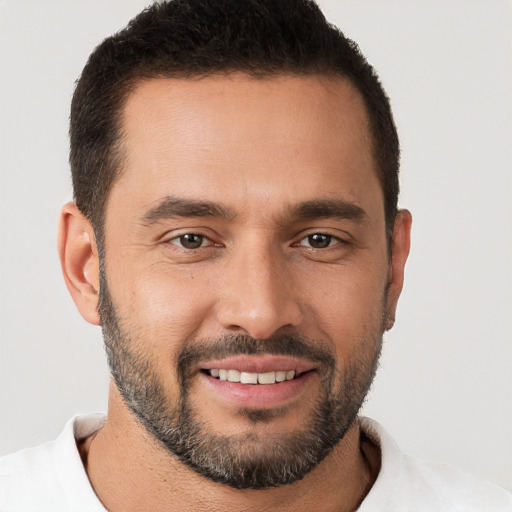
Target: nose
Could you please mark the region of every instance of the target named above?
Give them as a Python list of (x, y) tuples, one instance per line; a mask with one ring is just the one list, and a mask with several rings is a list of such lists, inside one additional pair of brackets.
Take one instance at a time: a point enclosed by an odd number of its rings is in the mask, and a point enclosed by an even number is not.
[(271, 248), (263, 248), (255, 244), (230, 259), (222, 284), (223, 288), (217, 310), (217, 319), (224, 329), (233, 332), (242, 332), (258, 339), (265, 339), (285, 327), (296, 327), (301, 323), (302, 319), (301, 307), (293, 290), (295, 289), (290, 263), (286, 262), (284, 257)]

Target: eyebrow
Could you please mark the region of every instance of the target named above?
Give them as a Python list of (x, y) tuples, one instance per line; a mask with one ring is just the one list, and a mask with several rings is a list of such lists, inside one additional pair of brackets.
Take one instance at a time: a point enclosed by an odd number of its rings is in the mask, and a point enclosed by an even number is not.
[(299, 220), (308, 220), (320, 218), (329, 218), (339, 220), (364, 221), (369, 217), (364, 209), (354, 203), (340, 199), (320, 199), (303, 202), (297, 205), (292, 208), (290, 213), (292, 218)]
[(163, 220), (178, 217), (215, 217), (227, 219), (231, 219), (235, 216), (234, 212), (228, 208), (212, 202), (178, 198), (173, 196), (167, 196), (155, 206), (146, 211), (142, 218), (142, 223), (149, 226)]
[[(214, 217), (228, 220), (233, 219), (236, 215), (234, 211), (227, 207), (214, 202), (179, 198), (172, 196), (167, 196), (156, 205), (145, 212), (142, 218), (142, 224), (149, 226), (162, 220), (180, 217)], [(364, 221), (368, 216), (362, 208), (351, 202), (340, 199), (318, 199), (303, 202), (293, 206), (288, 210), (287, 215), (294, 220), (309, 220), (323, 218), (329, 218), (341, 220)]]

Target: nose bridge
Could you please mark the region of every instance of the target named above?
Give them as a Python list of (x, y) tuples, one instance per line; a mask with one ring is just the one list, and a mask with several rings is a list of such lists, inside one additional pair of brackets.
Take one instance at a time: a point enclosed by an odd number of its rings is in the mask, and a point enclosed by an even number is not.
[(292, 292), (291, 271), (282, 252), (272, 243), (262, 243), (262, 239), (254, 238), (235, 250), (227, 269), (225, 277), (223, 298), (218, 315), (219, 320), (224, 328), (231, 330), (241, 330), (256, 338), (265, 339), (281, 328), (287, 326), (294, 326), (300, 324), (301, 314), (299, 304)]

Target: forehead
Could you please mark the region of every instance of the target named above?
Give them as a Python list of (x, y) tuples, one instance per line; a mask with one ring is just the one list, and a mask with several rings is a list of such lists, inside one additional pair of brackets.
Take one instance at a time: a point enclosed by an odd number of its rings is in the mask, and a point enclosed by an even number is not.
[(121, 176), (114, 186), (109, 203), (121, 196), (135, 207), (146, 208), (166, 195), (228, 203), (235, 210), (251, 202), (268, 203), (273, 200), (288, 204), (309, 200), (311, 196), (334, 197), (341, 195), (356, 203), (362, 202), (365, 188), (380, 195), (376, 174), (366, 109), (360, 94), (349, 81), (339, 77), (280, 75), (268, 78), (254, 78), (241, 74), (233, 74), (195, 79), (152, 79), (141, 82), (127, 99), (122, 122), (125, 159)]

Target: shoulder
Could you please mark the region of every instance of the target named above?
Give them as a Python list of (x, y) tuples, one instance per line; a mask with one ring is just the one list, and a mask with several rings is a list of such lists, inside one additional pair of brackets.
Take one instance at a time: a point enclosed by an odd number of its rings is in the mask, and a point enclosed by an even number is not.
[(0, 502), (3, 506), (3, 501), (13, 490), (24, 490), (28, 491), (30, 487), (34, 488), (40, 487), (44, 488), (51, 484), (55, 476), (55, 469), (53, 466), (54, 459), (53, 454), (55, 450), (55, 442), (50, 442), (35, 448), (25, 449), (20, 451), (0, 458), (0, 496), (2, 499)]
[(411, 499), (428, 499), (432, 510), (447, 510), (447, 506), (452, 507), (448, 510), (481, 511), (512, 511), (512, 497), (511, 493), (493, 483), (464, 472), (449, 465), (424, 460), (409, 456), (404, 456), (403, 472), (401, 481), (407, 484), (409, 489), (408, 493)]
[(361, 418), (361, 429), (381, 450), (381, 468), (375, 484), (361, 506), (360, 512), (371, 512), (379, 510), (407, 511), (412, 510), (420, 512), (436, 511), (493, 512), (512, 511), (512, 493), (492, 483), (466, 473), (449, 465), (425, 460), (403, 454), (383, 427), (376, 422), (367, 418)]
[(91, 433), (101, 427), (104, 417), (93, 414), (74, 418), (68, 422), (60, 436), (54, 441), (32, 448), (26, 449), (0, 458), (0, 511), (5, 512), (42, 512), (46, 510), (54, 512), (87, 510), (92, 511), (105, 511), (98, 507), (99, 503), (91, 488), (75, 442), (84, 434)]

